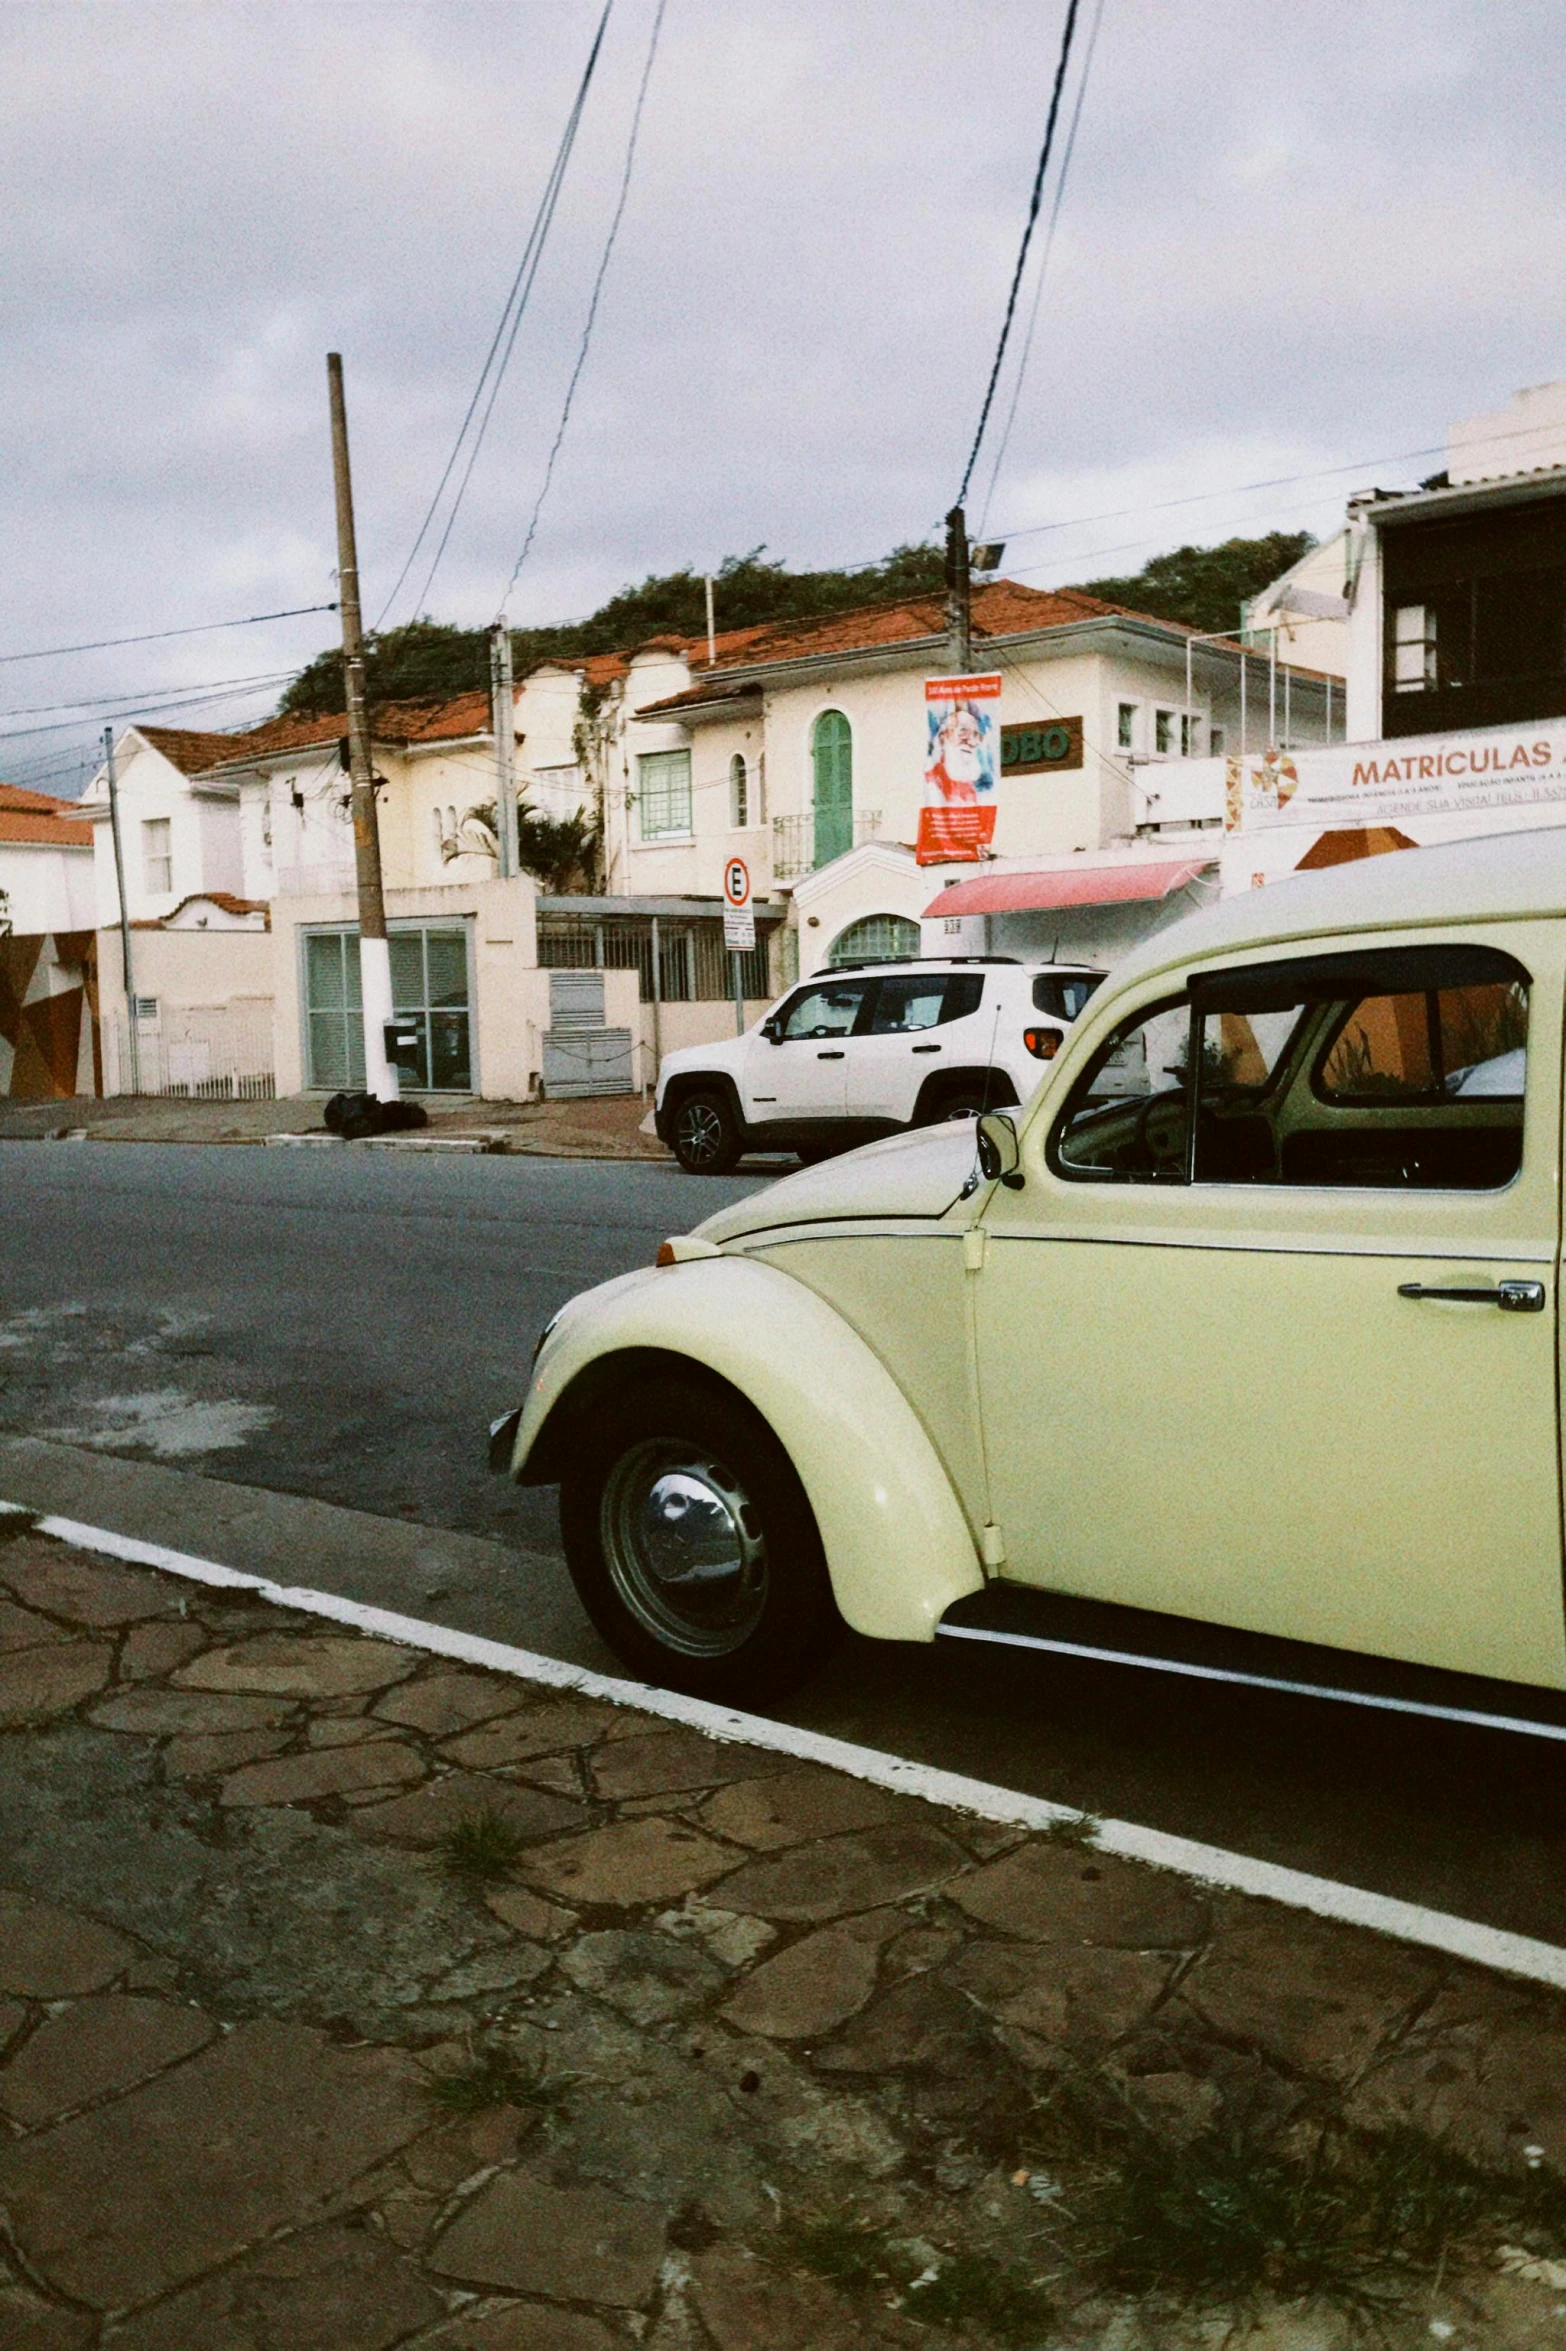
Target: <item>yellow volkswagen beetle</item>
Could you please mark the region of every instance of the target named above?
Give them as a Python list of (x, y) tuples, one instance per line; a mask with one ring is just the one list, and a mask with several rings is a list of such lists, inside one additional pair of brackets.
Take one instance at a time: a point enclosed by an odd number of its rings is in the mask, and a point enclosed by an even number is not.
[(1230, 899), (1154, 937), (1101, 988), (1024, 1108), (894, 1138), (776, 1183), (663, 1247), (654, 1266), (580, 1295), (545, 1333), (524, 1406), (496, 1426), (492, 1459), (522, 1482), (559, 1483), (566, 1557), (592, 1621), (638, 1674), (728, 1701), (773, 1694), (807, 1674), (840, 1622), (879, 1639), (1000, 1639), (1441, 1712), (1566, 1723), (1558, 1354), (1563, 993), (1566, 989), (1566, 829), (1384, 856)]

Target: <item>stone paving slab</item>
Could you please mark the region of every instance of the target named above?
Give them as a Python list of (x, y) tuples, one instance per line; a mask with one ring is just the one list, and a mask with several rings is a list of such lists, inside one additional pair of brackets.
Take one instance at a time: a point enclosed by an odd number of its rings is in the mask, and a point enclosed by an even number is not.
[[(139, 1569), (113, 1567), (14, 1529), (0, 1552), (0, 1950), (0, 2351), (892, 2351), (1089, 2351), (1339, 2351), (1364, 2342), (1511, 2351), (1566, 2339), (1566, 2000), (1372, 1936), (1202, 1888), (1095, 1851), (1090, 1830), (1031, 1836), (602, 1703), (566, 1696)], [(1344, 2147), (1364, 2166), (1410, 2147), (1468, 2200), (1428, 2241), (1311, 2285), (1288, 2268), (1286, 2232), (1239, 2286), (1126, 2275), (1132, 2166), (1162, 2163), (1161, 2209), (1243, 2196), (1246, 2174), (1292, 2182)]]

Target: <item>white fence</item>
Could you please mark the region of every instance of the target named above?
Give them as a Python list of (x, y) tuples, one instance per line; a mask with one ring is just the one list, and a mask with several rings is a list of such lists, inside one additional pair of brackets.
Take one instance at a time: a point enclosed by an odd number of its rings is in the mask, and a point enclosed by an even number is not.
[(182, 1010), (159, 1005), (155, 1011), (139, 1013), (135, 1026), (135, 1054), (125, 1014), (110, 1015), (103, 1023), (104, 1083), (108, 1095), (135, 1093), (209, 1100), (258, 1100), (276, 1097), (271, 1008), (229, 1007)]

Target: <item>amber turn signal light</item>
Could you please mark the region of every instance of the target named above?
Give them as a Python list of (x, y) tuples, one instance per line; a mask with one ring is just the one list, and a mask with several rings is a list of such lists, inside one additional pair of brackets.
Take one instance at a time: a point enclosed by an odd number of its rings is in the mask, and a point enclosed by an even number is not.
[(679, 1261), (672, 1240), (666, 1240), (660, 1245), (655, 1258), (655, 1266), (660, 1268), (674, 1265)]
[(1030, 1027), (1024, 1031), (1024, 1044), (1033, 1057), (1046, 1061), (1055, 1058), (1062, 1041), (1062, 1032), (1052, 1028)]

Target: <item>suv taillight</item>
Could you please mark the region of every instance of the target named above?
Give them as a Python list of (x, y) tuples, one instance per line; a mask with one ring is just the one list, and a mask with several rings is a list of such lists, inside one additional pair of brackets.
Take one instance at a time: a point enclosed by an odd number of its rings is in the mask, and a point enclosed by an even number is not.
[(1055, 1028), (1029, 1027), (1024, 1032), (1024, 1044), (1033, 1057), (1047, 1061), (1055, 1057), (1063, 1040), (1063, 1032)]

